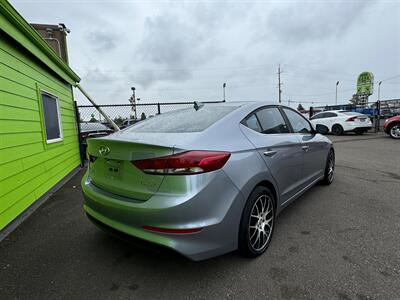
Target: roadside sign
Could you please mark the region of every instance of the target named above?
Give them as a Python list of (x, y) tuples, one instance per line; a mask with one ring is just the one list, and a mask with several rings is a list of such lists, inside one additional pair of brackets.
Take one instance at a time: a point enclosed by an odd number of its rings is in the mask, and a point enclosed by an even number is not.
[(367, 96), (372, 95), (373, 93), (373, 89), (374, 75), (370, 72), (363, 72), (358, 76), (357, 83), (357, 95), (362, 96), (360, 95)]

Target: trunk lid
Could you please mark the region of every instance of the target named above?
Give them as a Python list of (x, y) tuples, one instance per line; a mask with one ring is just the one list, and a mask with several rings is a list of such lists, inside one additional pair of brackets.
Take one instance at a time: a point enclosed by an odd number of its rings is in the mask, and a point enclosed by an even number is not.
[(165, 156), (173, 154), (173, 146), (169, 145), (157, 145), (144, 143), (140, 141), (126, 141), (105, 137), (105, 138), (88, 139), (88, 154), (97, 157), (94, 162), (89, 162), (89, 175), (94, 185), (105, 191), (128, 198), (144, 201), (149, 199), (153, 194), (157, 192), (163, 180), (164, 175), (152, 175), (146, 174), (133, 165), (130, 161)]

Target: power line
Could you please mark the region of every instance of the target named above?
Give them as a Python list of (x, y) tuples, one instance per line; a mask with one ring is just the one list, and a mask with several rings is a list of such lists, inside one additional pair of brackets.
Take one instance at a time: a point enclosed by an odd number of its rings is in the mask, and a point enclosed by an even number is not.
[[(276, 65), (274, 64), (259, 64), (261, 65), (239, 66), (234, 66), (230, 67), (226, 66), (222, 67), (206, 67), (200, 68), (202, 67), (196, 68), (187, 67), (185, 68), (172, 68), (148, 69), (122, 70), (103, 69), (100, 71), (103, 71), (109, 73), (135, 73), (135, 74), (139, 72), (161, 72), (166, 71), (164, 72), (173, 71), (197, 71), (220, 70), (224, 70), (247, 69), (257, 69), (269, 67)], [(85, 70), (90, 69), (90, 68), (83, 66), (79, 67), (75, 67), (76, 70), (82, 69)], [(92, 71), (100, 70), (97, 67), (96, 69), (92, 69)]]
[(400, 74), (399, 74), (392, 76), (388, 78), (381, 80), (382, 82), (390, 80), (397, 78), (399, 78), (400, 76)]
[[(332, 95), (336, 93), (337, 92), (326, 92), (328, 93), (313, 94), (303, 95), (305, 94), (301, 95), (300, 94), (296, 95), (295, 94), (294, 96), (299, 97), (297, 96), (302, 97), (310, 97), (325, 96)], [(354, 90), (353, 88), (349, 89), (343, 90), (338, 91), (338, 94)], [(291, 95), (292, 98), (293, 96), (293, 95)]]

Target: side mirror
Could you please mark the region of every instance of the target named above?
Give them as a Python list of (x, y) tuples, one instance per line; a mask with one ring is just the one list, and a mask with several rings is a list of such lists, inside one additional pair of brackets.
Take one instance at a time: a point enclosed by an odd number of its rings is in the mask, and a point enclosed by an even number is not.
[(325, 126), (320, 124), (317, 124), (316, 127), (316, 132), (322, 134), (327, 134), (329, 131), (328, 127)]

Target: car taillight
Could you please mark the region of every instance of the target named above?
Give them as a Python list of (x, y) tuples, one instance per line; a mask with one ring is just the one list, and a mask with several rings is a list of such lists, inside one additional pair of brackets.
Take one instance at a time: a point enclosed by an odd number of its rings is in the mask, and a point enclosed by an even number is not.
[(346, 122), (351, 122), (356, 121), (354, 120), (358, 118), (355, 116), (353, 117), (351, 117), (346, 120)]
[(214, 171), (223, 167), (231, 155), (229, 152), (205, 151), (189, 151), (173, 155), (156, 158), (132, 161), (134, 165), (145, 173), (149, 174), (170, 175), (190, 175)]
[(95, 162), (95, 161), (97, 158), (98, 157), (89, 154), (89, 160), (91, 163)]

